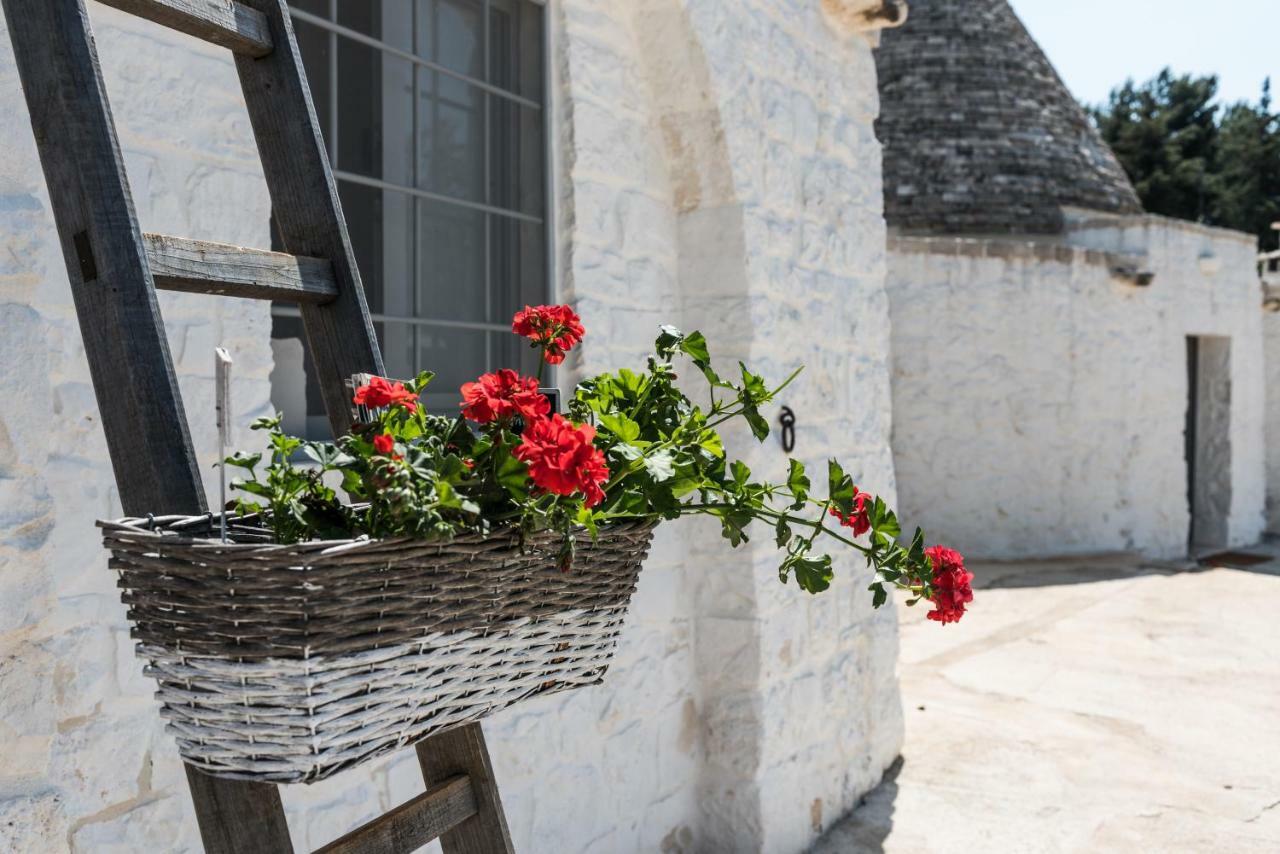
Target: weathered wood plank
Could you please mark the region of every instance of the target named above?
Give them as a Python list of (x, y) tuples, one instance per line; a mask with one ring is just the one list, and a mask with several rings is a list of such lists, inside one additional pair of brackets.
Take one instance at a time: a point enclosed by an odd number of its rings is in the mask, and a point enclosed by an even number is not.
[(97, 0), (104, 4), (250, 57), (262, 57), (272, 52), (273, 46), (270, 29), (264, 16), (258, 11), (233, 0)]
[(278, 787), (270, 784), (219, 779), (203, 773), (188, 765), (185, 769), (206, 854), (292, 854), (293, 850)]
[(513, 848), (481, 725), (475, 723), (451, 730), (418, 743), (416, 748), (426, 784), (431, 787), (462, 773), (470, 778), (476, 802), (476, 814), (439, 836), (444, 854), (512, 854)]
[(157, 289), (271, 300), (288, 300), (300, 303), (325, 303), (338, 295), (331, 263), (326, 260), (147, 233), (143, 235), (148, 261)]
[(263, 59), (236, 56), (236, 64), (272, 199), (277, 232), (287, 253), (330, 259), (339, 295), (324, 305), (301, 305), (301, 314), (312, 361), (335, 436), (346, 432), (351, 423), (350, 403), (346, 396), (344, 380), (357, 373), (385, 374), (356, 263), (285, 0), (245, 0), (267, 17), (276, 49)]
[[(202, 512), (204, 495), (162, 324), (83, 0), (1, 0), (46, 180), (123, 510), (127, 514)], [(206, 850), (212, 854), (291, 852), (289, 832), (275, 787), (216, 780), (187, 769)]]
[(335, 841), (317, 850), (314, 854), (410, 854), (476, 813), (476, 801), (470, 781), (465, 775), (458, 775), (432, 787), (426, 792), (377, 818)]

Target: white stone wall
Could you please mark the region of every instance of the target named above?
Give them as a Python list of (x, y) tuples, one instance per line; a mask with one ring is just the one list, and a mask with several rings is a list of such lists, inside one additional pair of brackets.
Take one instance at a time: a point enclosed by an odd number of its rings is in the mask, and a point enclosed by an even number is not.
[[(1185, 554), (1189, 522), (1183, 436), (1188, 398), (1186, 355), (1187, 335), (1230, 336), (1232, 370), (1230, 543), (1254, 542), (1262, 530), (1264, 489), (1262, 313), (1250, 237), (1154, 217), (1080, 221), (1067, 236), (1072, 245), (899, 237), (890, 242), (889, 285), (893, 334), (894, 452), (903, 513), (925, 519), (933, 536), (977, 557), (1008, 557), (1128, 548), (1168, 558)], [(1104, 253), (1121, 253), (1156, 275), (1145, 289), (1115, 280), (1108, 269), (1116, 258)]]
[[(44, 183), (6, 31), (0, 39), (0, 247), (0, 384), (6, 403), (0, 410), (0, 744), (0, 850), (18, 852), (111, 852), (198, 850), (198, 840), (181, 765), (133, 653), (119, 597), (92, 522), (121, 513)], [(147, 230), (260, 246), (268, 246), (266, 193), (233, 68), (222, 53), (91, 3), (100, 51), (141, 224)], [(162, 293), (160, 302), (205, 481), (217, 489), (209, 468), (214, 460), (212, 349), (222, 343), (236, 355), (236, 414), (244, 421), (269, 411), (270, 323), (265, 304)]]
[(1280, 535), (1280, 314), (1272, 312), (1263, 313), (1264, 358), (1265, 362), (1265, 430), (1266, 462), (1266, 494), (1267, 532)]
[[(799, 415), (797, 454), (820, 476), (828, 456), (841, 456), (866, 488), (894, 499), (896, 488), (889, 446), (888, 322), (874, 67), (866, 38), (835, 33), (811, 0), (553, 0), (549, 12), (553, 43), (560, 297), (576, 302), (591, 335), (564, 377), (643, 361), (660, 322), (703, 328), (724, 365), (739, 357), (776, 379), (803, 362), (809, 369), (785, 400)], [(902, 722), (895, 677), (896, 627), (892, 610), (870, 611), (864, 570), (844, 559), (834, 589), (818, 599), (777, 583), (771, 531), (758, 532), (759, 545), (733, 552), (713, 525), (689, 522), (664, 528), (643, 576), (613, 669), (603, 686), (526, 703), (485, 723), (518, 851), (799, 851), (856, 802), (898, 753)], [(0, 764), (0, 850), (198, 850), (198, 838), (179, 762), (141, 675), (92, 521), (119, 512), (56, 239), (8, 43), (0, 37), (0, 99), (13, 120), (0, 129), (0, 233), (10, 251), (0, 255), (0, 383), (20, 405), (0, 411), (0, 737), (11, 748)], [(234, 74), (226, 55), (106, 9), (93, 9), (97, 33), (141, 219), (148, 230), (267, 246), (267, 200)], [(269, 320), (265, 306), (166, 294), (162, 299), (189, 413), (209, 411), (209, 350), (228, 342), (238, 357), (238, 412), (243, 421), (268, 410)], [(329, 781), (283, 792), (298, 850), (310, 850), (422, 790), (412, 751)], [(778, 445), (735, 436), (734, 447), (759, 472), (782, 475), (787, 461)], [(199, 418), (195, 441), (208, 471), (213, 435)]]

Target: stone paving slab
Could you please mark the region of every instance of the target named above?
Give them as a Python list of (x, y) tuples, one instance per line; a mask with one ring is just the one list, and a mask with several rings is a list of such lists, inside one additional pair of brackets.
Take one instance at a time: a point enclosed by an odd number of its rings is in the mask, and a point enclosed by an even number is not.
[[(1145, 562), (1122, 554), (1065, 560), (972, 566), (981, 585), (968, 620), (944, 628), (903, 607), (900, 671), (907, 726), (903, 757), (855, 813), (834, 827), (813, 850), (813, 854), (1001, 852), (1280, 852), (1280, 560), (1245, 570)], [(1280, 555), (1275, 543), (1262, 548)]]

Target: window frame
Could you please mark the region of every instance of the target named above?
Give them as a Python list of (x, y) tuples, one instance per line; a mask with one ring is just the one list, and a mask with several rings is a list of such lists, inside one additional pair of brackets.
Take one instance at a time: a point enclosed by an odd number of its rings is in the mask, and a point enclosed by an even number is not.
[[(328, 39), (327, 127), (322, 128), (323, 140), (336, 187), (346, 184), (386, 192), (400, 193), (413, 200), (412, 235), (412, 281), (407, 284), (411, 316), (382, 312), (369, 312), (373, 323), (503, 334), (510, 334), (510, 324), (489, 319), (482, 321), (434, 317), (419, 303), (424, 261), (420, 228), (422, 200), (484, 215), (484, 289), (490, 299), (495, 292), (493, 274), (498, 230), (494, 228), (494, 218), (541, 227), (541, 263), (532, 265), (540, 279), (539, 296), (553, 303), (557, 294), (556, 175), (557, 154), (552, 124), (556, 86), (552, 73), (553, 25), (550, 4), (544, 0), (510, 0), (514, 5), (527, 4), (538, 8), (541, 29), (537, 43), (540, 55), (537, 67), (539, 100), (463, 72), (337, 22), (340, 0), (328, 0), (328, 17), (289, 5), (290, 18), (324, 32)], [(341, 131), (339, 45), (342, 38), (410, 64), (413, 81), (412, 103), (416, 115), (422, 95), (422, 69), (459, 81), (483, 94), (479, 111), (483, 118), (483, 201), (463, 198), (339, 168)], [(491, 203), (493, 164), (491, 153), (496, 136), (494, 98), (537, 112), (541, 164), (541, 197), (537, 215), (521, 209), (519, 201), (506, 208)], [(491, 10), (496, 0), (479, 0), (482, 16), (480, 25), (482, 66), (479, 73), (489, 77), (492, 60)], [(535, 298), (529, 285), (519, 279), (509, 297), (520, 305)], [(419, 145), (425, 135), (415, 119), (413, 130), (414, 151), (413, 184), (418, 184)], [(275, 303), (271, 310), (272, 317), (301, 318), (297, 305)], [(420, 346), (413, 344), (414, 364), (422, 370), (432, 366), (419, 364)], [(493, 359), (495, 351), (486, 335), (486, 361)], [(418, 5), (412, 4), (416, 34)], [(554, 372), (547, 384), (554, 384)], [(420, 341), (415, 330), (413, 342)]]

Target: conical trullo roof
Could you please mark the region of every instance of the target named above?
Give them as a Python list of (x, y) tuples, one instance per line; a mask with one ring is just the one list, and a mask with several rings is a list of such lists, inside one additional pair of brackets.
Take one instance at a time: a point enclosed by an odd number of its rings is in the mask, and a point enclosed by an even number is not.
[(884, 146), (885, 210), (888, 223), (906, 232), (967, 234), (982, 233), (1054, 233), (1063, 230), (1062, 206), (1118, 213), (1139, 213), (1142, 207), (1123, 169), (1006, 0), (911, 0), (909, 21), (899, 29), (885, 31), (877, 55), (882, 107), (877, 131)]

